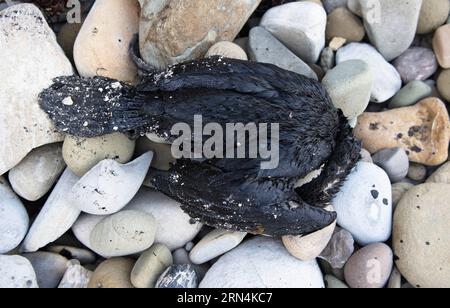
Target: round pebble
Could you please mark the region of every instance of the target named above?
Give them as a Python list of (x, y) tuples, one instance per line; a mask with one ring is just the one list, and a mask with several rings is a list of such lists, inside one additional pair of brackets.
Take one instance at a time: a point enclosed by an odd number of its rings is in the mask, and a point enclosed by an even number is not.
[(157, 280), (164, 271), (173, 264), (173, 260), (172, 255), (169, 249), (165, 245), (159, 244), (155, 244), (149, 249), (143, 253), (141, 255), (135, 264), (132, 270), (131, 275), (131, 281), (133, 285), (137, 288), (154, 288), (156, 284)]
[(36, 274), (33, 267), (29, 261), (25, 258), (20, 256), (13, 255), (13, 256), (4, 255), (0, 255), (0, 288), (39, 288), (37, 281)]
[(351, 288), (381, 288), (385, 286), (391, 274), (393, 266), (393, 254), (391, 248), (384, 244), (376, 243), (365, 247), (358, 251), (350, 258), (345, 267), (345, 277), (346, 281)]
[(224, 42), (219, 42), (212, 46), (208, 51), (205, 56), (206, 57), (217, 56), (222, 56), (228, 58), (243, 60), (248, 60), (248, 57), (245, 51), (238, 45), (232, 42), (222, 41)]
[(421, 182), (423, 182), (426, 178), (427, 174), (427, 170), (425, 166), (420, 164), (412, 163), (411, 162), (408, 172), (408, 178), (414, 181)]
[(349, 42), (360, 42), (365, 36), (365, 32), (363, 24), (359, 18), (346, 8), (341, 7), (336, 9), (328, 15), (328, 19), (326, 31), (326, 37), (328, 41), (329, 41), (336, 37), (340, 37), (345, 39)]
[(450, 288), (450, 269), (448, 261), (450, 257), (450, 210), (450, 185), (446, 184), (429, 183), (417, 186), (409, 190), (402, 198), (396, 209), (394, 217), (393, 246), (396, 257), (396, 263), (399, 270), (409, 283), (418, 288)]
[(389, 103), (389, 107), (390, 109), (405, 107), (413, 105), (423, 99), (432, 95), (432, 88), (424, 82), (420, 81), (411, 81), (396, 94)]
[(390, 237), (392, 228), (392, 200), (391, 184), (388, 176), (382, 169), (373, 164), (363, 162), (359, 162), (344, 184), (341, 190), (332, 202), (338, 214), (338, 224), (342, 227), (351, 232), (356, 242), (362, 245), (385, 241)]
[(81, 177), (99, 162), (105, 159), (113, 159), (120, 163), (128, 163), (131, 159), (133, 155), (135, 147), (135, 141), (130, 140), (127, 136), (117, 133), (95, 138), (82, 138), (67, 136), (65, 139), (63, 147), (63, 154), (64, 160), (69, 168), (77, 175)]
[(195, 264), (202, 264), (207, 262), (231, 250), (240, 244), (248, 233), (242, 232), (236, 232), (218, 229), (216, 229), (208, 234), (204, 237), (194, 247), (191, 251), (189, 255), (190, 260)]
[(147, 249), (154, 243), (157, 224), (153, 216), (144, 212), (127, 210), (115, 214), (107, 217), (95, 226), (90, 235), (90, 242), (94, 250), (103, 256), (114, 257), (125, 256), (141, 252)]
[(131, 272), (134, 264), (134, 260), (126, 258), (113, 258), (103, 262), (98, 266), (94, 272), (88, 285), (88, 288), (107, 289), (126, 289), (133, 288), (130, 278)]
[(445, 69), (450, 69), (450, 24), (447, 24), (438, 28), (435, 33), (433, 40), (433, 48), (440, 66)]
[(438, 65), (436, 57), (432, 49), (420, 47), (412, 47), (407, 50), (394, 61), (393, 64), (399, 73), (404, 83), (406, 84), (412, 81), (417, 80), (423, 81), (432, 76), (438, 69)]
[(448, 70), (443, 70), (439, 75), (437, 82), (437, 87), (440, 95), (446, 100), (450, 102), (450, 69), (446, 69)]

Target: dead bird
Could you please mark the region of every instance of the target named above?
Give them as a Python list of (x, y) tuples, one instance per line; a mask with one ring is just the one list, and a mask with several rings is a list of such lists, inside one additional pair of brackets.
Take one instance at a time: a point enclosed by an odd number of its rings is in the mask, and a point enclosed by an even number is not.
[[(100, 77), (85, 79), (74, 76), (55, 78), (54, 84), (40, 94), (40, 107), (47, 112), (60, 132), (82, 137), (93, 137), (118, 132), (132, 132), (136, 134), (154, 133), (171, 143), (177, 137), (171, 135), (171, 128), (178, 123), (187, 123), (193, 128), (194, 115), (202, 115), (205, 123), (218, 123), (223, 126), (227, 123), (280, 123), (279, 147), (280, 163), (278, 168), (266, 170), (260, 168), (261, 158), (232, 159), (218, 158), (201, 161), (181, 158), (169, 171), (150, 170), (150, 177), (155, 188), (181, 203), (184, 210), (194, 219), (215, 227), (274, 236), (309, 234), (330, 225), (336, 218), (336, 213), (324, 209), (340, 189), (342, 183), (360, 157), (360, 144), (354, 137), (347, 120), (341, 112), (334, 107), (324, 87), (318, 82), (272, 65), (217, 57), (177, 64), (163, 71), (148, 71), (136, 87), (118, 81)], [(309, 183), (296, 189), (296, 184), (307, 175), (321, 167), (321, 174)]]

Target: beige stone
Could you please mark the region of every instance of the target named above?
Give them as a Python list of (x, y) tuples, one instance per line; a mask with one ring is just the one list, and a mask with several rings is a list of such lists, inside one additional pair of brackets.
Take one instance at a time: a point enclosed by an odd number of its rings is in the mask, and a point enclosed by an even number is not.
[(135, 141), (131, 140), (126, 136), (119, 133), (93, 138), (83, 138), (68, 136), (66, 138), (63, 145), (63, 157), (68, 167), (77, 175), (81, 177), (99, 162), (105, 159), (113, 159), (120, 163), (124, 164), (129, 162), (133, 156), (135, 145)]
[(436, 31), (433, 40), (433, 48), (437, 59), (441, 67), (448, 69), (450, 68), (450, 24), (439, 27)]
[(450, 8), (450, 4), (448, 0), (423, 0), (418, 24), (417, 33), (420, 34), (424, 34), (429, 33), (435, 30), (440, 26), (445, 23), (448, 17)]
[(217, 56), (222, 56), (228, 58), (243, 60), (248, 60), (248, 57), (246, 53), (240, 46), (236, 44), (231, 42), (223, 41), (224, 42), (219, 42), (213, 45), (208, 51), (205, 56), (206, 57)]
[(440, 74), (437, 80), (437, 87), (440, 95), (446, 100), (450, 102), (450, 69), (446, 69), (448, 70), (443, 70)]
[(167, 268), (173, 264), (173, 260), (171, 252), (168, 247), (162, 244), (155, 244), (141, 255), (134, 266), (131, 275), (131, 281), (133, 285), (137, 288), (154, 288), (159, 277)]
[(130, 279), (131, 272), (134, 264), (134, 260), (126, 258), (114, 258), (105, 261), (98, 266), (94, 272), (88, 285), (88, 288), (103, 288), (107, 289), (112, 288), (112, 289), (117, 288), (133, 288)]
[(203, 1), (181, 0), (139, 0), (141, 7), (140, 38), (140, 46), (142, 57), (150, 64), (159, 68), (164, 68), (169, 65), (187, 60), (203, 57), (211, 46), (220, 41), (233, 41), (256, 8), (262, 0), (213, 0)]
[(137, 68), (134, 64), (129, 56), (129, 46), (134, 36), (139, 30), (139, 4), (137, 0), (96, 0), (81, 29), (75, 42), (73, 54), (77, 69), (81, 76), (86, 77), (100, 76), (112, 78), (131, 83), (135, 82), (137, 77)]
[(444, 184), (429, 183), (417, 186), (406, 193), (397, 207), (394, 217), (393, 248), (397, 258), (396, 263), (399, 270), (412, 286), (427, 288), (450, 288), (450, 268), (449, 264), (450, 256), (450, 185)]
[(450, 162), (448, 162), (442, 166), (429, 177), (426, 182), (429, 183), (441, 183), (450, 184)]
[(363, 24), (361, 20), (356, 16), (352, 12), (345, 8), (336, 8), (332, 13), (328, 15), (328, 19), (326, 31), (326, 37), (328, 41), (329, 41), (336, 37), (341, 37), (345, 39), (350, 42), (360, 42), (365, 36), (365, 32)]
[(364, 147), (372, 153), (375, 153), (383, 149), (399, 147), (403, 148), (407, 151), (410, 161), (432, 166), (439, 165), (446, 161), (448, 157), (448, 149), (450, 137), (450, 125), (448, 113), (445, 104), (440, 100), (436, 98), (428, 98), (420, 102), (415, 106), (396, 109), (384, 112), (372, 113), (365, 113), (358, 118), (358, 123), (354, 131), (358, 139), (362, 140)]

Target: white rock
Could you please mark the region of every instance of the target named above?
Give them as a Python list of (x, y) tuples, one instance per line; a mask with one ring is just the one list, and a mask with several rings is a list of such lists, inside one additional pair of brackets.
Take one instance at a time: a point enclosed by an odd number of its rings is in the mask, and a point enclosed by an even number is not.
[(157, 224), (153, 216), (141, 211), (126, 210), (107, 217), (101, 221), (95, 226), (90, 235), (90, 242), (94, 251), (108, 258), (126, 256), (141, 252), (151, 247), (154, 242)]
[(13, 255), (15, 256), (0, 255), (0, 288), (38, 288), (36, 274), (30, 262), (26, 258), (19, 256)]
[(316, 261), (304, 262), (297, 259), (290, 255), (284, 247), (281, 242), (270, 238), (260, 237), (255, 238), (245, 242), (232, 251), (221, 257), (212, 267), (207, 273), (200, 285), (200, 288), (324, 288), (324, 283), (322, 274)]
[(58, 142), (63, 140), (63, 136), (55, 132), (52, 124), (46, 114), (40, 108), (38, 104), (38, 94), (52, 83), (52, 79), (58, 76), (73, 74), (72, 65), (57, 42), (54, 32), (48, 26), (43, 15), (36, 6), (29, 4), (20, 4), (0, 11), (0, 109), (0, 139), (2, 143), (0, 150), (0, 176), (16, 165), (34, 148), (50, 143)]
[(26, 237), (22, 246), (22, 250), (26, 252), (34, 252), (47, 245), (55, 241), (71, 228), (81, 213), (79, 209), (73, 206), (67, 196), (73, 185), (80, 179), (67, 168), (66, 169), (46, 202), (33, 223)]
[(128, 204), (136, 194), (141, 186), (148, 172), (153, 156), (153, 152), (147, 152), (135, 160), (127, 164), (123, 165), (113, 160), (109, 159), (101, 161), (78, 181), (70, 191), (68, 198), (73, 201), (73, 205), (84, 212), (95, 215), (109, 215), (118, 212)]
[(360, 161), (346, 181), (341, 190), (332, 202), (338, 214), (338, 224), (342, 227), (351, 232), (357, 243), (364, 246), (374, 243), (381, 242), (385, 242), (391, 236), (392, 224), (392, 197), (391, 184), (389, 178), (385, 172), (376, 165)]
[(374, 3), (371, 1), (360, 1), (365, 27), (370, 40), (373, 44), (388, 61), (395, 59), (410, 47), (414, 39), (416, 32), (421, 8), (422, 4), (422, 0), (377, 0), (378, 6), (374, 8)]
[(98, 223), (105, 219), (105, 216), (101, 216), (86, 214), (81, 214), (73, 226), (72, 230), (76, 238), (85, 246), (92, 250), (93, 250), (92, 246), (90, 242), (90, 236), (92, 231)]
[(207, 262), (219, 256), (220, 256), (238, 246), (243, 240), (248, 233), (242, 232), (236, 232), (218, 229), (211, 232), (204, 237), (203, 237), (201, 241), (197, 243), (191, 251), (189, 255), (190, 260), (195, 264), (202, 264)]
[(65, 168), (65, 163), (62, 157), (62, 146), (59, 142), (58, 144), (51, 144), (43, 146), (32, 151), (15, 167), (11, 169), (8, 175), (11, 185), (15, 192), (23, 198), (30, 201), (36, 201), (43, 197), (52, 187)]
[(327, 19), (327, 15), (323, 7), (315, 3), (307, 1), (298, 1), (274, 7), (266, 12), (261, 21), (260, 25), (270, 31), (273, 35), (304, 61), (308, 63), (316, 63), (325, 44), (325, 34)]
[(374, 77), (374, 82), (372, 90), (371, 99), (372, 102), (381, 103), (385, 102), (392, 97), (401, 89), (402, 83), (400, 75), (394, 67), (384, 59), (384, 58), (375, 48), (368, 44), (362, 43), (353, 43), (341, 48), (337, 51), (336, 58), (337, 64), (350, 60), (364, 60), (370, 67)]
[(181, 208), (179, 203), (159, 192), (148, 188), (142, 188), (136, 196), (125, 209), (128, 210), (137, 210), (145, 212), (154, 216), (158, 224), (155, 241), (157, 243), (164, 244), (172, 250), (182, 247), (187, 243), (194, 239), (202, 227), (202, 224), (196, 222), (192, 223), (191, 218)]
[(58, 287), (58, 288), (81, 289), (87, 288), (89, 282), (92, 276), (93, 272), (90, 271), (81, 266), (78, 261), (74, 260), (70, 260), (68, 266), (68, 267)]
[(14, 193), (6, 182), (4, 178), (0, 176), (0, 254), (9, 252), (19, 245), (27, 233), (29, 225), (29, 218), (26, 210), (19, 198)]

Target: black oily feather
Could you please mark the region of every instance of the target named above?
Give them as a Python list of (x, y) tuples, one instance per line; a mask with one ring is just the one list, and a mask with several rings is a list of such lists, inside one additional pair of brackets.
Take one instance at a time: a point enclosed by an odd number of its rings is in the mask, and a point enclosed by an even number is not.
[[(193, 128), (194, 115), (202, 115), (204, 123), (218, 123), (223, 127), (228, 123), (280, 123), (280, 164), (276, 169), (261, 170), (261, 158), (232, 159), (228, 158), (217, 158), (201, 161), (181, 159), (168, 171), (150, 170), (149, 180), (155, 188), (181, 203), (183, 208), (192, 218), (215, 227), (275, 236), (308, 234), (330, 225), (336, 218), (336, 214), (323, 209), (333, 198), (359, 158), (360, 146), (341, 111), (336, 109), (323, 86), (316, 81), (272, 65), (217, 57), (212, 58), (181, 63), (162, 71), (147, 71), (138, 86), (131, 86), (111, 79), (99, 77), (87, 79), (72, 76), (56, 78), (52, 86), (42, 92), (39, 98), (42, 109), (47, 112), (59, 131), (80, 137), (94, 137), (116, 132), (132, 132), (136, 134), (154, 133), (171, 143), (177, 137), (170, 134), (173, 125), (182, 122)], [(297, 187), (297, 182), (318, 168), (323, 168), (320, 176), (302, 187)]]

